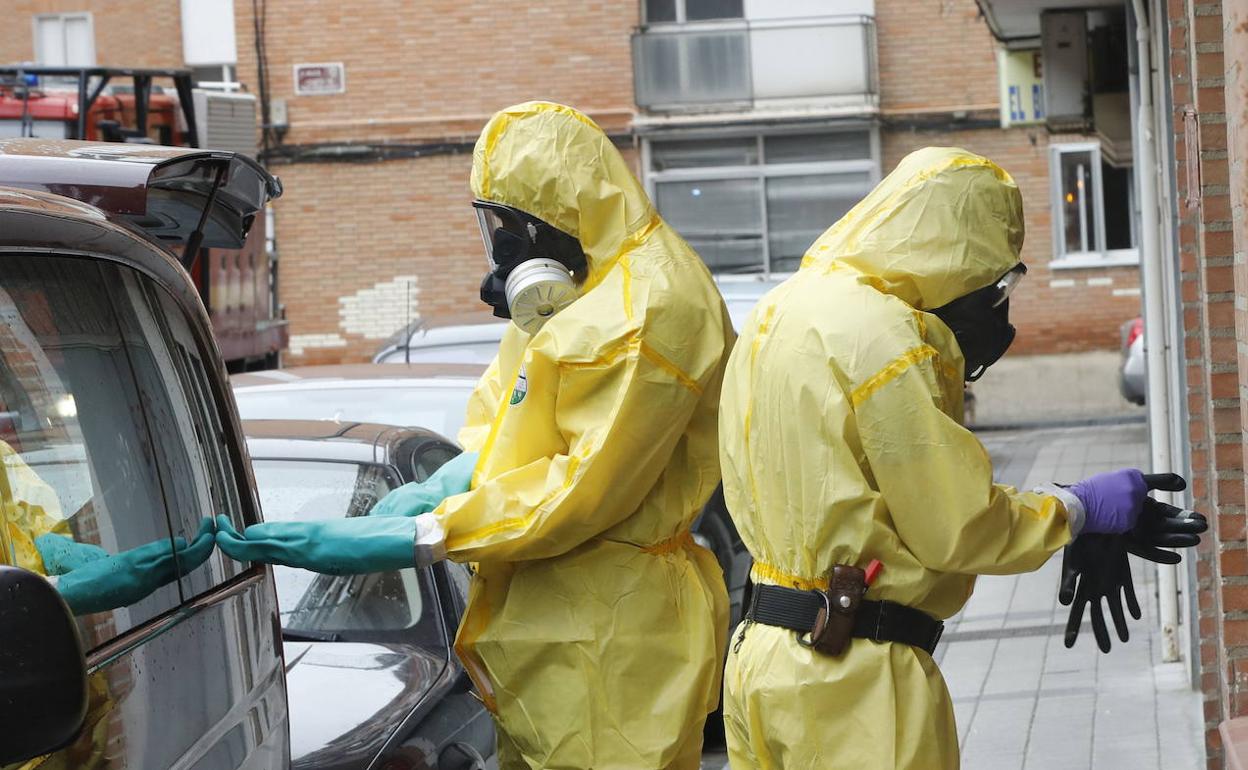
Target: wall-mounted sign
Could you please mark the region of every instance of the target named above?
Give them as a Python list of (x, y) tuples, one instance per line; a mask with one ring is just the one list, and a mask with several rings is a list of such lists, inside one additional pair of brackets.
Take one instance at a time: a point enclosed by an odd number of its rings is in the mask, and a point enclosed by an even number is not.
[(1042, 59), (1040, 50), (1011, 51), (999, 48), (998, 63), (1000, 86), (1000, 114), (1002, 127), (1040, 123), (1044, 122), (1045, 112)]
[(314, 95), (337, 94), (345, 92), (345, 67), (342, 62), (336, 63), (310, 63), (294, 65), (294, 82), (296, 95)]

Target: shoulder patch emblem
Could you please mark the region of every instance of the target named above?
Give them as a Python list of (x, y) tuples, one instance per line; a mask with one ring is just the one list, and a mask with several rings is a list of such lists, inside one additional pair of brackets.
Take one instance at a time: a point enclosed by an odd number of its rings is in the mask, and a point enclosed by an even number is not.
[(524, 366), (522, 365), (519, 371), (510, 399), (510, 405), (514, 406), (522, 402), (527, 394), (527, 378)]

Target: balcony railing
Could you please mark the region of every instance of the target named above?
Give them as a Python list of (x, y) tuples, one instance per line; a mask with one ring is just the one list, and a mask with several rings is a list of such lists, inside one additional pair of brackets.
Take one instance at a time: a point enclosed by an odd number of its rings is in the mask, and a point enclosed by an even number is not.
[(769, 105), (828, 103), (874, 106), (878, 98), (874, 19), (867, 16), (839, 16), (818, 18), (757, 21), (739, 20), (691, 24), (657, 24), (638, 29), (632, 36), (635, 96), (638, 106), (653, 113), (718, 109), (752, 109)]

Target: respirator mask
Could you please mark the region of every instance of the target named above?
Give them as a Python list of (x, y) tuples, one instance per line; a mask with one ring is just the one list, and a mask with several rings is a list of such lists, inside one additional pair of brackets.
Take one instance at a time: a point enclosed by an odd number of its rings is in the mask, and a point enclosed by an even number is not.
[(954, 335), (964, 358), (964, 378), (968, 383), (978, 380), (988, 368), (1004, 354), (1014, 340), (1016, 330), (1008, 321), (1009, 297), (1026, 272), (1026, 266), (1020, 263), (995, 282), (929, 312), (941, 319)]
[(516, 208), (476, 199), (473, 204), (479, 222), (489, 268), (480, 288), (480, 299), (493, 308), (495, 317), (510, 318), (521, 330), (534, 334), (555, 314), (578, 298), (575, 285), (587, 269), (587, 261), (577, 239), (539, 219)]

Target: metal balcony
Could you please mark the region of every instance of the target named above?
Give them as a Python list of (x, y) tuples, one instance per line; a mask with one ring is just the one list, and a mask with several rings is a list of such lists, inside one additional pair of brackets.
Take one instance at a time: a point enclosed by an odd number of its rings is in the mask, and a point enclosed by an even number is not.
[(656, 24), (640, 28), (632, 34), (635, 98), (638, 107), (651, 112), (673, 112), (764, 109), (770, 107), (839, 106), (867, 110), (879, 103), (874, 20), (868, 16), (838, 16), (809, 19), (739, 20), (683, 24)]

